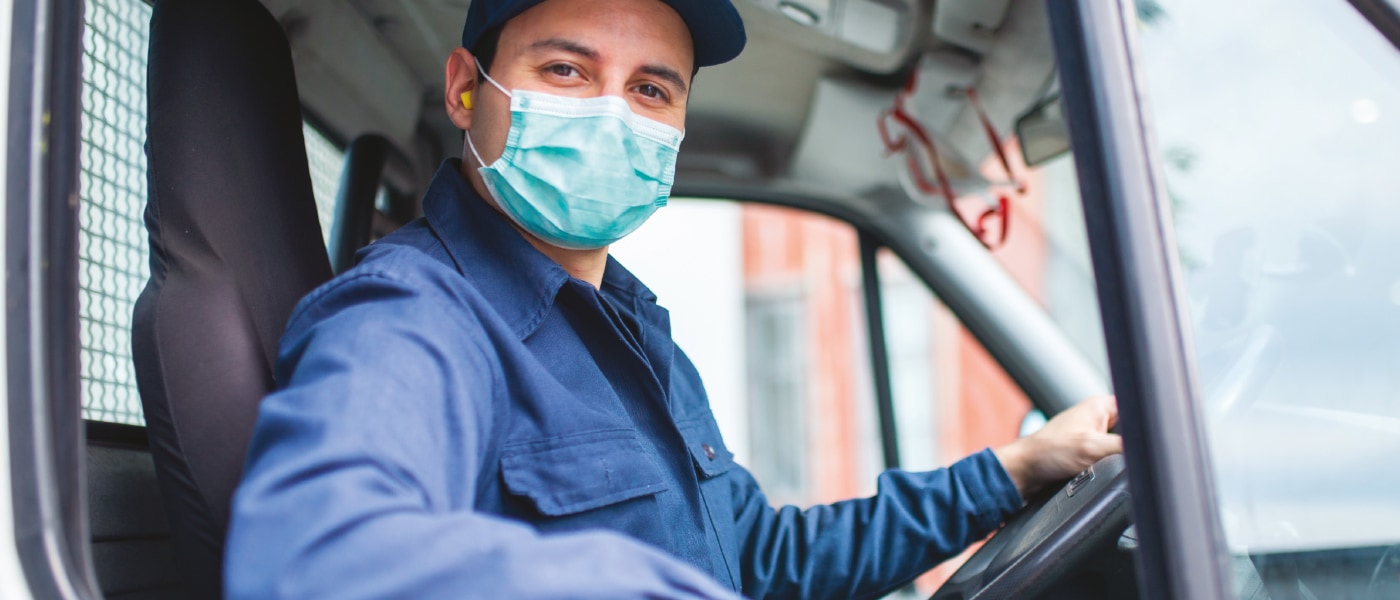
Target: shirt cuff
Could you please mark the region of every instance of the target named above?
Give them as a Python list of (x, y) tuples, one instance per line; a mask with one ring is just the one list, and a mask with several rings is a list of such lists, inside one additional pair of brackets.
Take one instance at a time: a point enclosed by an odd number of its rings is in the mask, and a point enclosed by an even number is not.
[(979, 508), (977, 518), (978, 524), (983, 530), (990, 531), (994, 529), (1026, 504), (1011, 478), (990, 448), (986, 448), (953, 464), (949, 469), (957, 480), (964, 486), (967, 491), (980, 500), (977, 504)]

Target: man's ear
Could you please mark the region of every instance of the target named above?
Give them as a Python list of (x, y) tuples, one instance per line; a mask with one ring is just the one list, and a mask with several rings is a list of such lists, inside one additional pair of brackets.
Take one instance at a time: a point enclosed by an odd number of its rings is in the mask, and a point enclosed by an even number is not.
[[(474, 112), (475, 100), (474, 96), (478, 86), (478, 71), (474, 57), (467, 49), (458, 47), (448, 56), (445, 67), (445, 109), (450, 120), (460, 129), (465, 130), (470, 129)], [(464, 102), (464, 94), (469, 94), (470, 102)]]

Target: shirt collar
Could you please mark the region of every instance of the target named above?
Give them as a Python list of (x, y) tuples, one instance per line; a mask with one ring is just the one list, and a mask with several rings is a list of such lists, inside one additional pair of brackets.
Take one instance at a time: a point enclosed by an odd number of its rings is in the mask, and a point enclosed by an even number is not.
[[(452, 258), (459, 272), (473, 284), (519, 337), (528, 337), (543, 320), (562, 287), (573, 278), (558, 264), (531, 245), (504, 215), (500, 213), (476, 192), (460, 172), (460, 159), (445, 160), (434, 177), (423, 201), (426, 220)], [(603, 285), (619, 295), (655, 302), (656, 296), (619, 263), (609, 255), (603, 278)]]
[(652, 303), (656, 302), (657, 296), (629, 271), (609, 254), (602, 282), (604, 286), (624, 296), (630, 297), (635, 296)]

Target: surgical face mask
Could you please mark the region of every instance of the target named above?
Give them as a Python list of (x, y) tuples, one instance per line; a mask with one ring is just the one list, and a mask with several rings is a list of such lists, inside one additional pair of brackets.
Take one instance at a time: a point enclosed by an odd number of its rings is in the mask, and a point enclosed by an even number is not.
[(493, 164), (486, 165), (467, 134), (468, 145), (476, 159), (485, 185), (502, 210), (522, 228), (553, 246), (572, 249), (593, 249), (605, 247), (635, 230), (660, 207), (666, 204), (673, 182), (676, 159), (683, 132), (633, 113), (624, 99), (615, 97), (571, 98), (521, 90), (510, 92), (485, 74), (478, 61), (478, 68), (487, 81), (511, 99), (511, 122), (504, 152)]

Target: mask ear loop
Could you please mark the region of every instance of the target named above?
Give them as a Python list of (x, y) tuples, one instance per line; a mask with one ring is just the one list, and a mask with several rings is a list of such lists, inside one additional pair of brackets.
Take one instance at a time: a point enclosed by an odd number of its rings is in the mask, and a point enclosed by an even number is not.
[(481, 157), (475, 147), (469, 129), (466, 133), (466, 139), (468, 147), (473, 156), (477, 162), (480, 168), (484, 168), (488, 166)]
[[(478, 69), (478, 73), (490, 84), (496, 88), (508, 98), (512, 98), (513, 95), (487, 74), (478, 59), (473, 57), (475, 63)], [(465, 135), (468, 147), (478, 164), (480, 168), (486, 168), (488, 165), (481, 157), (474, 145), (470, 130), (467, 130)]]
[(479, 61), (474, 56), (474, 60), (478, 69), (478, 73), (489, 83), (501, 92), (508, 98), (512, 98), (513, 94), (502, 86), (489, 75)]

